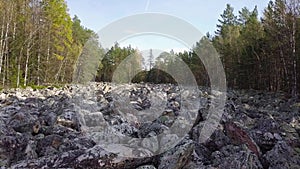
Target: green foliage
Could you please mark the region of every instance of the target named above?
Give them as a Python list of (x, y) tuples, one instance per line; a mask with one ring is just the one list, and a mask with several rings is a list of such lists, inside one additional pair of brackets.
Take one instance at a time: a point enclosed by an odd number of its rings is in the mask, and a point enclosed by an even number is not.
[(65, 0), (15, 0), (13, 1), (0, 1), (0, 33), (0, 61), (0, 78), (2, 87), (18, 87), (31, 85), (31, 86), (51, 83), (52, 84), (60, 84), (72, 82), (72, 77), (75, 65), (80, 54), (84, 49), (84, 44), (92, 37), (94, 41), (98, 40), (96, 35), (93, 31), (83, 27), (80, 23), (79, 18), (75, 16), (72, 20), (68, 12), (67, 6)]
[(142, 83), (147, 82), (146, 79), (147, 81), (148, 71), (144, 70), (135, 75), (131, 81), (133, 83)]
[(101, 59), (103, 58), (104, 52), (101, 48), (96, 38), (90, 38), (92, 39), (88, 40), (83, 48), (75, 66), (75, 70), (73, 76), (73, 82), (78, 83), (86, 83), (95, 80), (99, 66), (101, 63)]
[(216, 32), (216, 36), (212, 38), (212, 42), (220, 54), (226, 73), (229, 87), (249, 89), (250, 88), (276, 91), (281, 90), (295, 94), (298, 87), (298, 82), (300, 77), (297, 72), (299, 71), (297, 52), (299, 52), (299, 40), (297, 34), (300, 27), (295, 23), (299, 22), (299, 9), (300, 5), (299, 1), (289, 1), (277, 0), (270, 1), (268, 6), (265, 10), (261, 22), (258, 18), (258, 11), (256, 6), (253, 11), (249, 11), (246, 7), (239, 11), (238, 18), (233, 15), (233, 8), (228, 5), (221, 17), (220, 23)]
[(97, 36), (93, 31), (82, 26), (81, 23), (80, 19), (75, 15), (72, 20), (73, 21), (72, 28), (73, 34), (73, 38), (75, 43), (82, 46), (91, 38), (98, 38)]
[(151, 70), (147, 72), (147, 74), (145, 78), (145, 82), (153, 83), (157, 84), (164, 83), (168, 83), (177, 84), (176, 80), (169, 74), (159, 69), (155, 68), (151, 69)]
[(121, 83), (126, 82), (130, 79), (134, 77), (142, 68), (142, 58), (141, 54), (130, 46), (121, 48), (117, 42), (113, 47), (107, 51), (101, 61), (101, 67), (98, 71), (98, 73), (96, 79), (98, 81), (110, 81), (114, 80)]
[[(71, 20), (65, 0), (21, 0), (7, 1), (1, 0), (0, 5), (0, 62), (0, 88), (30, 86), (37, 89), (43, 88), (49, 84), (53, 85), (74, 82), (80, 83), (93, 80), (127, 82), (129, 78), (134, 82), (175, 83), (184, 80), (187, 75), (183, 63), (188, 66), (194, 75), (199, 85), (210, 85), (210, 81), (216, 81), (215, 77), (208, 77), (205, 64), (216, 62), (210, 57), (217, 54), (212, 48), (211, 43), (220, 55), (226, 73), (228, 86), (232, 88), (247, 89), (258, 89), (275, 91), (282, 90), (295, 95), (300, 88), (299, 82), (300, 60), (300, 5), (299, 1), (285, 0), (278, 0), (270, 1), (264, 11), (261, 21), (258, 17), (258, 10), (256, 6), (253, 10), (243, 8), (235, 15), (233, 7), (228, 4), (221, 15), (214, 36), (208, 34), (197, 42), (192, 50), (178, 53), (170, 52), (161, 53), (155, 60), (151, 51), (148, 60), (144, 60), (139, 51), (130, 47), (120, 47), (118, 43), (109, 49), (103, 49), (99, 43), (97, 34), (91, 30), (84, 27), (76, 15)], [(142, 62), (147, 62), (151, 70), (143, 70)], [(167, 73), (172, 72), (176, 73), (176, 78)], [(198, 55), (205, 59), (201, 61)], [(209, 70), (217, 74), (216, 70)]]

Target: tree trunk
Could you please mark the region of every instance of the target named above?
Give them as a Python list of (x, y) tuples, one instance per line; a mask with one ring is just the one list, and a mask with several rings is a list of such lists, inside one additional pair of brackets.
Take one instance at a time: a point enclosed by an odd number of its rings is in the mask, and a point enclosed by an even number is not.
[[(4, 35), (5, 23), (5, 15), (3, 15), (2, 22), (1, 34), (0, 41), (0, 60), (2, 60), (4, 52), (3, 47), (3, 46), (5, 39)], [(1, 68), (1, 64), (0, 66)]]
[(2, 46), (1, 48), (2, 54), (0, 57), (0, 73), (2, 73), (3, 58), (3, 57), (5, 53), (6, 45), (9, 45), (7, 44), (8, 42), (8, 35), (10, 24), (10, 22), (8, 18), (6, 26), (6, 30)]
[(20, 84), (20, 80), (21, 68), (21, 63), (23, 52), (23, 47), (21, 47), (18, 60), (18, 64), (17, 75), (17, 88), (18, 88)]
[(33, 33), (31, 32), (29, 36), (29, 40), (26, 47), (26, 59), (25, 66), (25, 70), (24, 74), (25, 72), (24, 79), (24, 86), (28, 85), (27, 84), (28, 72), (28, 67), (30, 54), (31, 46), (31, 41)]

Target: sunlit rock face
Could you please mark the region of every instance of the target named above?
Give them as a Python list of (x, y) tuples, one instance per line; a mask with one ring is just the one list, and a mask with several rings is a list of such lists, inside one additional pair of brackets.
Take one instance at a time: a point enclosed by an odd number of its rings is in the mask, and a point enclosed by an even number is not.
[[(300, 131), (299, 100), (287, 98), (283, 93), (270, 93), (258, 91), (234, 91), (230, 90), (226, 93), (215, 91), (211, 92), (208, 88), (202, 87), (198, 90), (169, 84), (128, 84), (91, 83), (83, 85), (67, 85), (60, 89), (51, 87), (40, 90), (26, 89), (13, 89), (0, 92), (0, 167), (5, 168), (107, 168), (169, 169), (230, 168), (297, 168), (300, 164), (300, 143), (299, 135)], [(218, 102), (215, 98), (222, 94), (227, 94), (226, 104), (222, 109), (222, 116), (215, 121), (217, 128), (207, 123), (216, 116), (208, 110), (218, 106)], [(203, 127), (214, 132), (208, 138), (202, 139)]]

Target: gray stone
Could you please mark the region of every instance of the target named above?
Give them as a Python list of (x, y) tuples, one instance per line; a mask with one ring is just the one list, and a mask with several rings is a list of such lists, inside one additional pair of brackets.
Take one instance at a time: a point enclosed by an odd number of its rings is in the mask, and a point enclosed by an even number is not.
[(141, 166), (135, 169), (155, 169), (157, 168), (152, 165), (143, 165), (145, 166)]
[(271, 151), (267, 152), (264, 156), (267, 160), (269, 164), (269, 168), (274, 169), (279, 169), (290, 168), (294, 169), (299, 168), (300, 162), (300, 154), (294, 151), (295, 150), (284, 141), (279, 141), (274, 147)]
[[(215, 108), (220, 104), (216, 97), (223, 93), (204, 87), (199, 87), (201, 90), (199, 96), (185, 91), (181, 92), (178, 86), (170, 84), (129, 84), (89, 83), (85, 85), (67, 85), (62, 88), (49, 87), (41, 90), (23, 89), (12, 89), (1, 91), (0, 96), (0, 165), (4, 168), (113, 168), (119, 169), (146, 168), (172, 169), (249, 168), (298, 168), (300, 164), (299, 160), (300, 152), (300, 131), (299, 100), (286, 97), (283, 93), (278, 93), (250, 90), (228, 90), (223, 114), (217, 128), (210, 128), (215, 132), (204, 141), (199, 140), (203, 126), (207, 121), (209, 108)], [(193, 125), (190, 121), (190, 112), (181, 110), (184, 106), (200, 114)], [(113, 153), (106, 150), (104, 146), (124, 150), (122, 154)], [(126, 155), (134, 155), (141, 158), (124, 157)], [(189, 136), (180, 141), (187, 133)], [(183, 104), (181, 99), (189, 101)]]
[(193, 153), (194, 149), (194, 145), (193, 141), (188, 139), (184, 139), (175, 147), (163, 154), (160, 159), (160, 163), (158, 167), (158, 169), (180, 169), (187, 164), (188, 161), (191, 154)]

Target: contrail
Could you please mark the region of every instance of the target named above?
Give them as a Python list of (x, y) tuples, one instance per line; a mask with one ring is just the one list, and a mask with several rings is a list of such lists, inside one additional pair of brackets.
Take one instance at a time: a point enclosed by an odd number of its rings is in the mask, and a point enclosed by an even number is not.
[(149, 8), (150, 4), (150, 0), (148, 0), (145, 8), (145, 12), (147, 12)]

